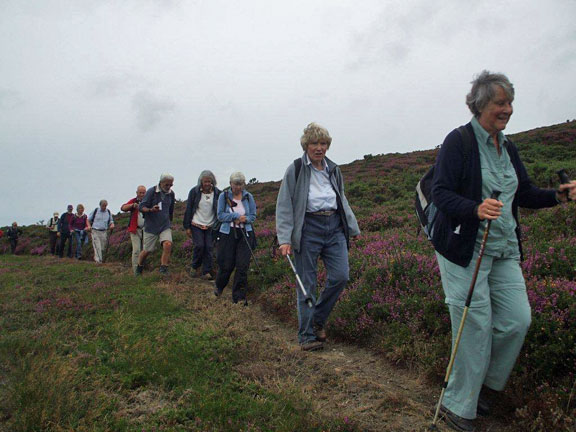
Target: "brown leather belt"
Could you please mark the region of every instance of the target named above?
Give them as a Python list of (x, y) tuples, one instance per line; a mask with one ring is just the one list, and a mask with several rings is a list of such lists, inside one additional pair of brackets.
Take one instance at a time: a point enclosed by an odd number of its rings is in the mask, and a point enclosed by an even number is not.
[(326, 210), (326, 211), (309, 212), (305, 213), (308, 215), (321, 216), (330, 216), (336, 213), (336, 211), (334, 210)]

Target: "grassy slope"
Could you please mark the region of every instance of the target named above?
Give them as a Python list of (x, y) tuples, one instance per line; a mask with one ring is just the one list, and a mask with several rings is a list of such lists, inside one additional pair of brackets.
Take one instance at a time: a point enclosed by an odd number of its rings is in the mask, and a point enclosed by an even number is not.
[(250, 431), (329, 431), (356, 430), (352, 427), (312, 417), (302, 402), (280, 390), (273, 392), (243, 378), (234, 370), (238, 365), (249, 361), (251, 353), (241, 340), (225, 335), (215, 322), (202, 321), (183, 299), (159, 289), (159, 276), (136, 279), (114, 267), (95, 267), (89, 263), (59, 262), (51, 258), (1, 257), (0, 262), (0, 364), (2, 379), (0, 383), (0, 431), (132, 431), (155, 430)]

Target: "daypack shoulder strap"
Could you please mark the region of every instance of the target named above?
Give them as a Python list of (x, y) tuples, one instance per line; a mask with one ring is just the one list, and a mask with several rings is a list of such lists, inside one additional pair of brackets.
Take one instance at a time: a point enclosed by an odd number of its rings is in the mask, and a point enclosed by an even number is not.
[(300, 158), (298, 158), (294, 160), (295, 172), (295, 176), (296, 182), (297, 182), (302, 166), (302, 159)]
[(90, 218), (90, 222), (92, 225), (96, 216), (96, 211), (97, 213), (98, 208), (95, 208), (93, 212), (92, 213), (92, 217)]
[(460, 134), (462, 138), (463, 150), (463, 154), (464, 160), (461, 178), (463, 180), (467, 178), (468, 168), (471, 156), (472, 150), (472, 137), (467, 127), (464, 125), (457, 128), (457, 129)]

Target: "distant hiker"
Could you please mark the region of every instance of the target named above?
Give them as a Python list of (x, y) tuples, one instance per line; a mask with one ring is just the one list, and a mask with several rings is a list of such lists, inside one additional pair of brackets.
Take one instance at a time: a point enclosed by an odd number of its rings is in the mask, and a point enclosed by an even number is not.
[[(487, 415), (490, 408), (485, 396), (488, 390), (503, 391), (522, 346), (531, 321), (531, 312), (520, 264), (521, 256), (520, 226), (518, 219), (518, 207), (538, 208), (551, 207), (568, 198), (564, 193), (538, 188), (531, 183), (516, 147), (503, 132), (513, 112), (514, 87), (505, 75), (483, 71), (474, 80), (465, 101), (474, 116), (462, 131), (454, 130), (446, 137), (437, 157), (432, 187), (432, 199), (438, 210), (432, 238), (440, 271), (445, 298), (450, 313), (453, 335), (457, 334), (479, 253), (487, 219), (492, 221), (457, 355), (449, 378), (441, 411), (446, 422), (455, 430), (473, 431), (476, 415)], [(576, 199), (576, 181), (559, 186), (559, 191), (569, 191), (571, 199)], [(489, 198), (494, 190), (501, 191), (498, 199)], [(464, 149), (464, 142), (471, 142), (469, 150)]]
[(94, 261), (97, 263), (102, 263), (106, 259), (104, 255), (107, 249), (109, 231), (111, 232), (115, 227), (113, 217), (109, 209), (107, 209), (108, 202), (104, 199), (99, 202), (99, 207), (93, 210), (88, 218), (89, 222), (89, 227), (87, 230), (92, 233), (92, 241), (94, 253)]
[(60, 218), (58, 222), (58, 232), (57, 234), (60, 240), (59, 242), (58, 249), (59, 257), (62, 258), (64, 253), (64, 249), (67, 241), (68, 243), (68, 249), (67, 254), (68, 258), (72, 258), (72, 249), (71, 228), (71, 224), (74, 216), (73, 211), (73, 206), (68, 204), (67, 211)]
[(157, 241), (159, 241), (162, 248), (161, 263), (159, 271), (162, 274), (168, 274), (168, 270), (172, 248), (172, 238), (171, 225), (173, 216), (175, 201), (175, 195), (171, 188), (174, 182), (174, 177), (169, 174), (162, 174), (158, 185), (148, 189), (139, 207), (145, 219), (144, 224), (143, 249), (139, 256), (136, 271), (136, 275), (141, 275), (145, 261), (150, 252), (154, 251)]
[[(276, 225), (279, 248), (283, 256), (294, 253), (296, 269), (302, 280), (304, 287), (312, 297), (313, 307), (309, 307), (302, 292), (297, 289), (297, 305), (299, 325), (298, 338), (302, 350), (309, 351), (321, 349), (326, 338), (325, 326), (328, 318), (349, 278), (348, 248), (350, 236), (358, 236), (360, 232), (356, 218), (351, 209), (344, 193), (344, 182), (340, 168), (325, 155), (331, 144), (332, 138), (325, 128), (315, 123), (310, 123), (305, 129), (300, 141), (304, 154), (289, 165), (282, 181), (277, 199), (276, 210)], [(322, 293), (317, 298), (317, 266), (318, 258), (322, 259), (326, 268), (327, 276), (326, 285)]]
[(142, 185), (137, 187), (136, 196), (121, 206), (121, 211), (131, 213), (128, 229), (131, 238), (132, 248), (132, 267), (135, 274), (138, 264), (138, 258), (143, 248), (143, 234), (144, 218), (139, 209), (139, 206), (143, 199), (146, 193), (146, 187)]
[(10, 243), (11, 249), (12, 254), (15, 254), (18, 243), (19, 236), (22, 235), (22, 231), (18, 226), (17, 222), (13, 222), (11, 226), (7, 229), (6, 234), (9, 239)]
[(193, 249), (192, 274), (196, 277), (202, 277), (203, 279), (212, 280), (215, 276), (213, 269), (213, 261), (212, 254), (213, 246), (212, 227), (217, 219), (217, 214), (218, 198), (221, 191), (216, 186), (216, 180), (214, 175), (209, 169), (201, 172), (197, 185), (190, 190), (183, 222), (183, 226), (188, 237), (193, 239), (194, 248)]
[(73, 218), (70, 226), (70, 230), (76, 243), (76, 251), (75, 255), (77, 259), (81, 259), (82, 255), (82, 244), (88, 242), (87, 231), (89, 231), (90, 223), (87, 216), (84, 212), (84, 206), (81, 204), (77, 204), (77, 212)]
[(50, 251), (52, 255), (56, 255), (58, 251), (57, 249), (58, 239), (58, 231), (59, 213), (54, 211), (53, 217), (48, 220), (47, 227), (46, 225), (49, 235), (49, 241)]
[(245, 176), (240, 172), (233, 172), (230, 177), (230, 188), (219, 195), (217, 211), (217, 218), (221, 223), (218, 235), (217, 257), (218, 271), (215, 283), (215, 295), (220, 296), (228, 283), (232, 273), (235, 269), (232, 291), (232, 303), (246, 302), (247, 277), (251, 256), (250, 248), (254, 249), (256, 245), (253, 224), (256, 218), (256, 205), (252, 194), (245, 190)]

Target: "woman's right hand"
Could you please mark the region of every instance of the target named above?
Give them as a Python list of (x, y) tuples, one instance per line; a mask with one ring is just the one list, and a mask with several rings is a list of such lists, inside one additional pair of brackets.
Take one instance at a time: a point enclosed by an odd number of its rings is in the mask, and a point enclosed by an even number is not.
[(287, 256), (285, 255), (291, 254), (291, 245), (289, 244), (283, 244), (279, 246), (279, 249), (282, 255), (283, 256)]
[(479, 205), (477, 211), (477, 215), (480, 220), (494, 220), (498, 218), (501, 214), (501, 208), (503, 207), (503, 203), (497, 199), (487, 198)]

